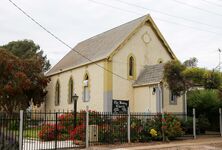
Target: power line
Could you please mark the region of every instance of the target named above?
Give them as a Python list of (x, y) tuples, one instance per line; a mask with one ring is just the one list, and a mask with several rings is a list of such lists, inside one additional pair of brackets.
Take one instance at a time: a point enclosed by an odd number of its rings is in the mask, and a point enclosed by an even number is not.
[[(216, 35), (217, 35), (221, 36), (222, 34), (217, 34), (219, 33), (215, 32), (209, 30), (201, 29), (198, 27), (191, 26), (183, 24), (176, 22), (171, 21), (160, 18), (154, 17), (158, 20), (172, 24), (183, 26), (187, 26), (186, 27), (201, 31), (212, 33)], [(105, 3), (92, 0), (87, 0), (89, 1), (97, 4), (102, 5), (113, 8), (118, 10), (127, 12), (135, 14), (139, 14), (139, 13), (132, 11), (127, 10), (125, 9), (121, 9), (123, 8), (113, 6)]]
[(217, 3), (212, 2), (205, 0), (201, 0), (204, 2), (218, 7), (222, 7), (222, 5)]
[(198, 21), (183, 17), (175, 15), (161, 11), (149, 8), (144, 7), (136, 4), (127, 2), (120, 0), (115, 0), (118, 1), (120, 3), (121, 3), (131, 6), (139, 8), (145, 10), (147, 10), (155, 12), (168, 16), (184, 20), (191, 22), (196, 23), (210, 27), (221, 29), (222, 29), (222, 27), (220, 27), (212, 25)]
[(222, 17), (222, 14), (217, 13), (209, 10), (205, 9), (192, 5), (189, 4), (178, 0), (173, 0), (173, 1), (182, 5), (186, 5), (185, 6), (193, 8), (201, 11), (206, 12), (210, 14), (216, 15)]
[(112, 8), (126, 12), (127, 12), (139, 15), (144, 15), (144, 14), (133, 11), (125, 9), (120, 8), (112, 5), (110, 5), (106, 3), (96, 1), (92, 0), (88, 0), (88, 1), (98, 4), (106, 6)]
[(31, 16), (20, 7), (15, 3), (11, 0), (7, 0), (12, 4), (27, 17), (30, 19), (36, 24), (49, 34), (61, 43), (81, 56), (82, 57), (98, 66), (99, 67), (112, 74), (122, 79), (129, 81), (129, 80), (123, 77), (122, 76), (115, 73), (109, 70), (98, 64), (92, 60), (82, 54), (74, 49), (61, 39), (53, 33), (47, 29), (47, 28), (42, 25)]

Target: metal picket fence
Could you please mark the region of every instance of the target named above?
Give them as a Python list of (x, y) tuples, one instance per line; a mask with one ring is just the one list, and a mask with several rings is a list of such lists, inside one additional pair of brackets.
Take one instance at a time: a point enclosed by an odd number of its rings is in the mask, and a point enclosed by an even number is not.
[(163, 140), (166, 136), (162, 130), (164, 130), (164, 122), (168, 121), (168, 123), (177, 121), (180, 123), (181, 129), (176, 137), (181, 139), (192, 138), (198, 138), (199, 135), (208, 135), (213, 132), (213, 136), (221, 136), (222, 132), (222, 127), (221, 108), (219, 111), (212, 124), (212, 127), (202, 128), (201, 121), (199, 115), (193, 109), (193, 113), (189, 115), (181, 113), (137, 113), (128, 111), (128, 113), (118, 114), (107, 112), (102, 112), (90, 111), (87, 106), (86, 111), (81, 111), (76, 114), (76, 120), (73, 111), (53, 112), (23, 112), (10, 114), (4, 113), (0, 113), (0, 150), (17, 149), (21, 150), (58, 149), (78, 149), (96, 145), (111, 144), (118, 144), (132, 142), (147, 142), (154, 139), (151, 136), (151, 130), (156, 130), (157, 132), (154, 140)]
[(19, 131), (18, 133), (19, 126), (20, 117), (19, 119), (19, 113), (14, 113), (8, 114), (4, 113), (0, 113), (0, 150), (14, 150), (18, 149), (19, 145)]
[(66, 111), (68, 112), (26, 112), (24, 113), (23, 122), (23, 140), (22, 144), (23, 150), (52, 149), (65, 149), (63, 148), (69, 149), (67, 148), (77, 149), (84, 148), (85, 146), (85, 135), (86, 131), (85, 128), (86, 116), (86, 112), (81, 112), (77, 113), (77, 116), (78, 120), (76, 120), (76, 125), (74, 122), (74, 113), (72, 112)]

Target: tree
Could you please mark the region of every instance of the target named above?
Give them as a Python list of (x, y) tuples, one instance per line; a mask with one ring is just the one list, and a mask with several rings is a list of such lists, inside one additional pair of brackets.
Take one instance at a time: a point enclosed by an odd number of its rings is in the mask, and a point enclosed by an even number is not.
[(47, 61), (47, 56), (45, 55), (43, 55), (43, 50), (41, 50), (39, 45), (35, 44), (32, 40), (20, 40), (16, 41), (13, 41), (8, 43), (8, 44), (1, 46), (0, 47), (9, 51), (16, 56), (22, 59), (38, 59), (38, 60), (43, 62), (42, 65), (42, 71), (44, 72), (48, 70), (49, 70), (50, 66), (51, 66), (48, 59)]
[(195, 108), (196, 112), (197, 121), (198, 127), (199, 129), (204, 131), (205, 130), (211, 128), (210, 130), (214, 130), (218, 128), (219, 125), (217, 120), (218, 118), (218, 110), (222, 105), (222, 101), (218, 98), (219, 96), (219, 92), (218, 90), (208, 89), (203, 89), (201, 90), (195, 90), (189, 91), (187, 97), (188, 107), (188, 111), (189, 115), (192, 115), (192, 109)]
[(43, 63), (44, 63), (39, 57), (27, 59), (22, 59), (13, 55), (12, 53), (7, 50), (0, 48), (0, 108), (9, 113), (10, 113), (19, 109), (26, 109), (29, 105), (31, 100), (33, 100), (33, 103), (37, 105), (41, 104), (44, 100), (44, 98), (46, 94), (45, 87), (46, 87), (49, 80), (44, 74), (42, 70)]
[(175, 95), (179, 96), (191, 88), (197, 86), (202, 86), (206, 89), (220, 89), (222, 84), (222, 77), (220, 72), (215, 71), (207, 70), (203, 68), (194, 67), (194, 68), (187, 67), (183, 64), (176, 60), (171, 61), (167, 62), (164, 68), (164, 79), (167, 83), (169, 87), (169, 88)]
[(173, 60), (169, 62), (164, 66), (164, 80), (167, 82), (169, 87), (174, 94), (175, 95), (180, 96), (186, 89), (186, 84), (184, 76), (182, 73), (186, 68), (185, 66), (180, 63), (180, 62), (176, 60)]
[(198, 59), (195, 57), (193, 57), (185, 61), (184, 62), (183, 64), (188, 67), (197, 67)]

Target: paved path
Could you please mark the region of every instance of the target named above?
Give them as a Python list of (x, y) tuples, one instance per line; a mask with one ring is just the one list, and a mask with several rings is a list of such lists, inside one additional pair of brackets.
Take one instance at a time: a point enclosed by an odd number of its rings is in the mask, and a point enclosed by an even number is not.
[(139, 146), (133, 146), (133, 144), (130, 145), (130, 147), (125, 146), (124, 149), (122, 145), (118, 145), (123, 148), (105, 147), (93, 147), (89, 149), (94, 150), (152, 150), (150, 149), (155, 150), (222, 150), (222, 139), (221, 137), (213, 138), (205, 138), (207, 137), (199, 139), (193, 140), (186, 140), (176, 141), (168, 143), (162, 144), (149, 145), (149, 143), (144, 144)]
[[(32, 140), (24, 139), (23, 142), (23, 149), (26, 150), (44, 150), (55, 149), (55, 145), (55, 141), (47, 141), (45, 142), (36, 140)], [(57, 145), (56, 147), (59, 148), (74, 148), (74, 147), (78, 148), (78, 146), (74, 144), (73, 145), (73, 141), (57, 141)]]

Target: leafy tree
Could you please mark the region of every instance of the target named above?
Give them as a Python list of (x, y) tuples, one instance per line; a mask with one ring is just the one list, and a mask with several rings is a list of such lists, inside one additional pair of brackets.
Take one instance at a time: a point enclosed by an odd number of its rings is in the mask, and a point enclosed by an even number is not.
[(197, 67), (193, 68), (187, 67), (176, 60), (174, 60), (167, 63), (164, 68), (164, 79), (167, 83), (170, 89), (175, 95), (179, 96), (185, 92), (187, 90), (195, 86), (202, 86), (206, 89), (220, 89), (222, 84), (222, 77), (221, 73), (213, 70), (214, 71), (203, 69), (205, 68), (199, 68)]
[(212, 70), (214, 71), (206, 71), (206, 73), (204, 75), (204, 87), (207, 89), (219, 89), (221, 86), (222, 81), (222, 77), (220, 72), (216, 71)]
[(209, 127), (215, 130), (217, 129), (219, 125), (218, 124), (219, 122), (215, 120), (218, 120), (218, 110), (222, 105), (222, 101), (218, 98), (219, 96), (219, 91), (217, 90), (207, 89), (203, 90), (205, 89), (201, 90), (193, 90), (188, 92), (187, 100), (188, 104), (188, 114), (189, 112), (191, 116), (192, 114), (192, 109), (195, 108), (196, 110), (196, 116), (198, 119), (198, 125), (201, 129), (201, 127), (205, 128), (209, 128)]
[(183, 70), (182, 74), (183, 74), (187, 84), (189, 87), (189, 88), (196, 85), (203, 85), (204, 79), (204, 75), (206, 71), (205, 69), (196, 67), (197, 68), (187, 68), (184, 70)]
[(10, 113), (19, 109), (26, 109), (29, 105), (29, 104), (32, 99), (34, 104), (38, 105), (42, 103), (46, 94), (45, 88), (50, 80), (46, 77), (45, 77), (43, 72), (42, 71), (43, 61), (39, 58), (22, 59), (13, 55), (12, 53), (7, 50), (0, 48), (0, 108), (9, 113)]
[(39, 45), (35, 44), (32, 40), (20, 40), (16, 41), (12, 41), (7, 44), (0, 47), (3, 48), (9, 51), (16, 56), (22, 59), (38, 59), (38, 60), (43, 62), (42, 65), (42, 70), (43, 72), (47, 71), (50, 67), (51, 66), (49, 62), (49, 60), (47, 60), (47, 56), (45, 55), (43, 55), (43, 50), (41, 50)]
[(186, 68), (186, 67), (179, 62), (180, 61), (174, 60), (169, 62), (164, 66), (164, 78), (168, 84), (169, 87), (175, 95), (180, 96), (186, 89), (186, 84), (184, 76), (182, 73)]
[(193, 57), (185, 61), (184, 62), (183, 64), (188, 67), (197, 67), (198, 59), (195, 57)]

